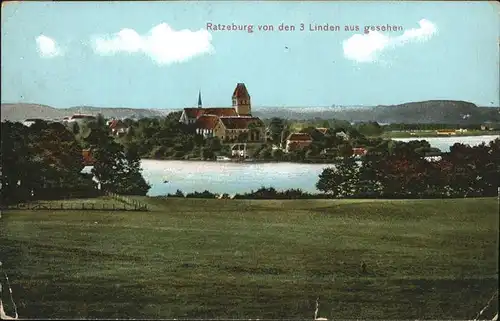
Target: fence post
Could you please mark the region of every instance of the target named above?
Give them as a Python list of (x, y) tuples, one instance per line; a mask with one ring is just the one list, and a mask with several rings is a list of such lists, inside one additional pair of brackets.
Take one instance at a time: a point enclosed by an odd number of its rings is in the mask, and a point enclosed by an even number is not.
[(115, 210), (115, 204), (113, 204), (113, 210)]
[(63, 203), (61, 201), (61, 210), (63, 210)]
[(85, 208), (84, 203), (82, 203), (82, 210), (86, 209)]

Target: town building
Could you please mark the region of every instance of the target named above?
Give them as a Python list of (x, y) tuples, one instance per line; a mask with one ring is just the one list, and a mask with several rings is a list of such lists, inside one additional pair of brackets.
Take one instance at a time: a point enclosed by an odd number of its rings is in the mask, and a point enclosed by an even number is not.
[(488, 121), (481, 125), (480, 129), (483, 131), (490, 130), (490, 131), (499, 130), (500, 128), (500, 123), (494, 123), (490, 121)]
[(117, 119), (111, 119), (106, 123), (111, 130), (111, 133), (114, 135), (120, 136), (125, 134), (127, 133), (129, 129), (127, 125), (121, 120)]
[(231, 156), (236, 157), (242, 158), (246, 158), (248, 157), (248, 153), (246, 148), (246, 144), (234, 144), (231, 148)]
[(95, 162), (95, 160), (92, 154), (92, 153), (91, 149), (84, 149), (82, 150), (82, 154), (83, 162), (84, 166), (93, 166)]
[(69, 117), (64, 117), (63, 122), (64, 124), (76, 122), (76, 123), (81, 124), (84, 122), (89, 121), (95, 120), (98, 118), (92, 115), (80, 114), (75, 114)]
[(286, 142), (285, 152), (287, 153), (291, 151), (305, 148), (311, 145), (313, 141), (312, 137), (309, 134), (305, 133), (292, 133), (287, 137)]
[(345, 141), (349, 140), (350, 137), (349, 136), (345, 131), (340, 131), (335, 133), (336, 137), (337, 137)]
[(266, 141), (265, 126), (261, 119), (251, 115), (251, 98), (244, 83), (238, 83), (232, 95), (232, 107), (204, 108), (202, 104), (201, 92), (199, 92), (198, 99), (198, 106), (195, 108), (184, 108), (181, 116), (179, 122), (189, 125), (193, 123), (196, 133), (206, 138), (211, 137), (217, 137), (224, 142), (233, 142), (244, 137), (244, 141), (257, 143)]
[(361, 157), (366, 155), (367, 153), (367, 149), (365, 148), (360, 147), (357, 147), (353, 148), (353, 156), (356, 157)]
[(454, 130), (450, 130), (444, 129), (446, 130), (436, 130), (436, 134), (439, 135), (445, 135), (447, 136), (456, 135), (456, 131)]
[(43, 121), (42, 119), (28, 118), (30, 119), (26, 119), (21, 123), (25, 126), (29, 127), (34, 124), (38, 121)]
[(319, 127), (320, 128), (316, 128), (316, 130), (324, 135), (327, 135), (328, 134), (330, 130), (329, 128)]

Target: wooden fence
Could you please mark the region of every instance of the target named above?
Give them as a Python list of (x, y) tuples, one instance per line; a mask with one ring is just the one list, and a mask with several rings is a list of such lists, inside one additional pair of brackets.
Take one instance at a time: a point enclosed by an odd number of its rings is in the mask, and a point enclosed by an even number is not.
[(60, 202), (62, 203), (50, 202), (52, 203), (20, 204), (14, 205), (9, 207), (9, 209), (37, 210), (48, 210), (53, 211), (62, 210), (66, 211), (70, 210), (79, 211), (138, 211), (149, 211), (146, 205), (140, 205), (136, 204), (132, 205), (124, 203), (120, 204), (116, 204), (114, 203), (110, 204), (102, 203), (98, 204), (92, 203), (87, 203), (83, 202), (79, 203), (75, 202), (69, 203)]
[(105, 194), (112, 199), (107, 201), (102, 199), (97, 198), (97, 203), (85, 202), (79, 202), (76, 200), (59, 202), (54, 200), (50, 201), (31, 203), (19, 203), (15, 205), (6, 206), (0, 205), (0, 210), (16, 209), (31, 210), (46, 210), (55, 211), (59, 210), (92, 211), (140, 211), (142, 212), (149, 211), (148, 205), (128, 197), (114, 193), (106, 192)]
[(148, 207), (147, 204), (144, 204), (136, 200), (132, 199), (129, 197), (121, 195), (115, 193), (107, 192), (106, 195), (118, 201), (128, 205), (132, 207), (147, 211), (148, 211)]

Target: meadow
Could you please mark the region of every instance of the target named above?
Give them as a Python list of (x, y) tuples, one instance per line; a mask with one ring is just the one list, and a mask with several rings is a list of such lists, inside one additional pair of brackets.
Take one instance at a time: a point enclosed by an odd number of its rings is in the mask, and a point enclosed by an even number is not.
[[(498, 204), (495, 198), (439, 200), (233, 200), (155, 198), (137, 197), (141, 202), (148, 203), (151, 212), (53, 211), (10, 210), (3, 212), (0, 221), (1, 260), (11, 282), (20, 318), (272, 318), (313, 319), (316, 298), (320, 301), (318, 316), (333, 319), (473, 319), (498, 289)], [(491, 318), (499, 308), (495, 300), (483, 315)], [(6, 310), (11, 311), (6, 289), (2, 295)], [(366, 265), (366, 273), (359, 267), (363, 261)]]

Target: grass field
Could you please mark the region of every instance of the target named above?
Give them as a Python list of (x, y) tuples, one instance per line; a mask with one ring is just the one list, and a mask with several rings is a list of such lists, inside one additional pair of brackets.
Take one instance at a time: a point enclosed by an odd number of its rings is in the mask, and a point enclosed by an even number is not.
[[(152, 212), (33, 211), (19, 210), (4, 212), (0, 221), (0, 259), (10, 279), (21, 318), (279, 318), (312, 319), (316, 300), (319, 296), (319, 317), (339, 319), (473, 319), (498, 288), (498, 208), (496, 199), (418, 200), (379, 201), (357, 200), (305, 200), (271, 201), (178, 199), (138, 199), (151, 205)], [(496, 301), (483, 315), (491, 318), (498, 307)], [(11, 312), (7, 293), (5, 289), (2, 297), (7, 310)], [(360, 267), (362, 260), (367, 263), (367, 273), (362, 273)]]

